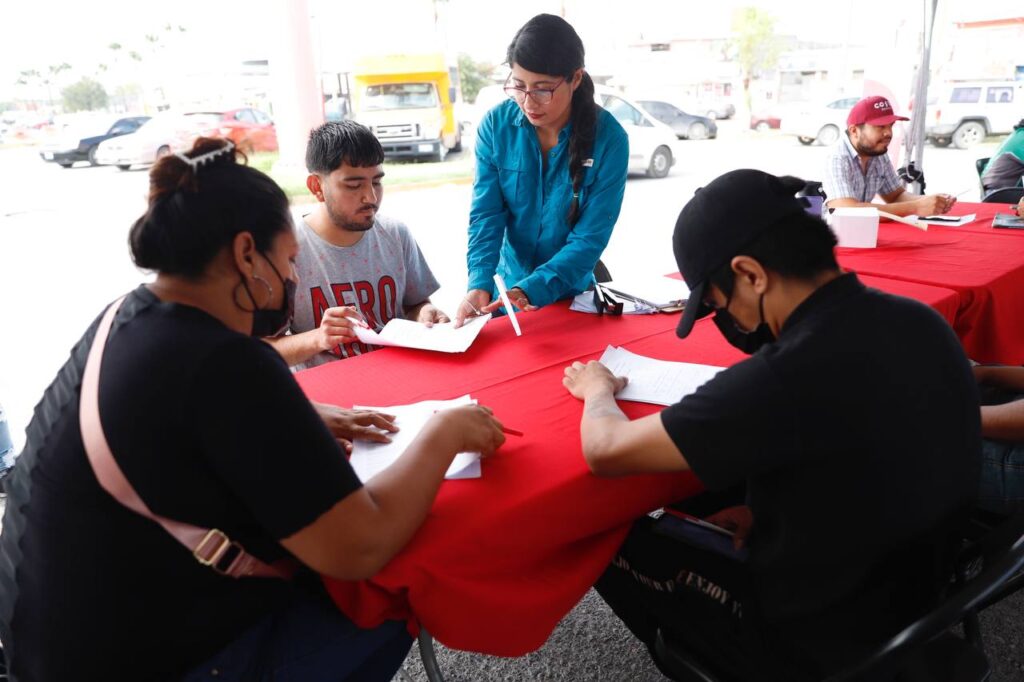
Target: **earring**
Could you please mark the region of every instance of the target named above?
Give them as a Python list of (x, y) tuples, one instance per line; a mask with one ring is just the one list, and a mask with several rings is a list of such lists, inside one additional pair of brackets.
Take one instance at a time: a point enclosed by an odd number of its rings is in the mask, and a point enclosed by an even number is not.
[[(253, 313), (258, 309), (264, 309), (271, 302), (273, 295), (273, 290), (271, 285), (266, 279), (254, 274), (253, 279), (263, 284), (268, 292), (267, 301), (264, 306), (257, 306), (256, 301), (244, 279), (233, 289), (233, 301), (238, 308), (244, 312)], [(240, 303), (238, 294), (240, 286), (244, 288), (253, 304), (254, 308), (247, 308)]]

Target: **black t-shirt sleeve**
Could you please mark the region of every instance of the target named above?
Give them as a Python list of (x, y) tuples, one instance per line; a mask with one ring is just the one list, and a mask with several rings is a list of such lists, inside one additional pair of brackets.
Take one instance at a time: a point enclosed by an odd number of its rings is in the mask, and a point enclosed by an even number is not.
[(297, 384), (280, 356), (268, 345), (244, 338), (224, 346), (207, 358), (195, 381), (191, 417), (196, 425), (201, 447), (216, 472), (264, 528), (276, 539), (286, 538), (305, 527), (361, 485), (340, 447)]
[(662, 411), (661, 418), (665, 429), (696, 475), (710, 489), (722, 489), (740, 482), (750, 476), (785, 466), (800, 457), (802, 449), (797, 435), (800, 431), (790, 396), (763, 357), (757, 355), (723, 371), (694, 393)]

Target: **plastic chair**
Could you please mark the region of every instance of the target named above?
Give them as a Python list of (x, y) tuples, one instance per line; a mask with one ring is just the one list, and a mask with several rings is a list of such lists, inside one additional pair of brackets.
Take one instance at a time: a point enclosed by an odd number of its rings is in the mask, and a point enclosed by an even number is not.
[[(938, 606), (883, 644), (875, 652), (853, 666), (828, 678), (826, 682), (859, 682), (891, 679), (895, 682), (985, 682), (991, 675), (989, 663), (982, 650), (967, 640), (962, 639), (949, 632), (953, 627), (1024, 585), (1024, 576), (1019, 575), (1024, 566), (1024, 510), (986, 532), (980, 544), (984, 567), (952, 591)], [(659, 630), (655, 644), (655, 651), (661, 665), (681, 682), (732, 682), (709, 668), (696, 654), (675, 647)]]
[(983, 157), (985, 158), (980, 158), (975, 161), (975, 166), (979, 181), (979, 185), (981, 189), (981, 195), (985, 195), (985, 189), (982, 181), (982, 177), (984, 170), (991, 158), (992, 157)]
[(1018, 203), (1024, 194), (1024, 187), (1008, 187), (993, 190), (982, 198), (982, 203), (1003, 203), (1014, 204)]

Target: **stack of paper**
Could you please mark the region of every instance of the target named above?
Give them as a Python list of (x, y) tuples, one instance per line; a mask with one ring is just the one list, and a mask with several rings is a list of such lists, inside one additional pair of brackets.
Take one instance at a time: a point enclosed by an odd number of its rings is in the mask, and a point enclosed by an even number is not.
[(452, 353), (463, 352), (468, 349), (491, 316), (489, 314), (468, 319), (461, 328), (455, 329), (453, 323), (435, 323), (431, 328), (420, 322), (401, 319), (393, 319), (386, 324), (380, 333), (360, 327), (355, 327), (356, 336), (363, 343), (380, 346), (404, 347)]
[[(570, 305), (570, 310), (597, 314), (598, 312), (593, 300), (594, 294), (593, 289), (578, 294)], [(636, 314), (653, 314), (659, 312), (658, 309), (644, 304), (629, 300), (623, 300), (623, 309), (622, 313), (625, 315)]]
[[(365, 483), (397, 460), (413, 441), (433, 414), (439, 410), (468, 405), (477, 403), (468, 394), (460, 398), (444, 401), (425, 401), (409, 405), (381, 407), (356, 406), (355, 409), (373, 410), (395, 415), (395, 423), (401, 430), (390, 435), (393, 441), (389, 443), (379, 443), (362, 440), (354, 441), (350, 461), (351, 465), (360, 479)], [(480, 453), (459, 453), (455, 457), (446, 474), (445, 479), (479, 478), (481, 474)]]
[(695, 391), (724, 368), (697, 364), (659, 360), (632, 353), (623, 348), (609, 345), (599, 361), (604, 364), (614, 375), (628, 377), (628, 382), (624, 389), (615, 395), (617, 399), (649, 403), (668, 406), (675, 403)]
[(605, 289), (622, 298), (660, 309), (680, 306), (685, 303), (689, 295), (689, 289), (682, 280), (661, 276), (640, 276), (616, 280), (600, 285)]
[(935, 215), (919, 217), (918, 220), (920, 222), (954, 227), (961, 226), (974, 221), (977, 215), (973, 213), (961, 216)]

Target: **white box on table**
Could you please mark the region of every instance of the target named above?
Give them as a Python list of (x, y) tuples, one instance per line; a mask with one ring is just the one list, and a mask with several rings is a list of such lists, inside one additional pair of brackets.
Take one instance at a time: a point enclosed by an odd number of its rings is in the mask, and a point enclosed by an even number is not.
[(867, 248), (875, 248), (877, 244), (877, 239), (879, 220), (878, 209), (869, 207), (839, 207), (831, 214), (829, 223), (838, 240), (838, 245), (842, 247)]

